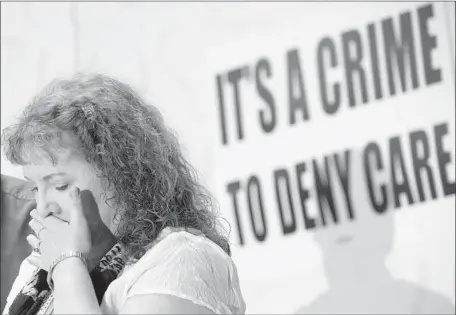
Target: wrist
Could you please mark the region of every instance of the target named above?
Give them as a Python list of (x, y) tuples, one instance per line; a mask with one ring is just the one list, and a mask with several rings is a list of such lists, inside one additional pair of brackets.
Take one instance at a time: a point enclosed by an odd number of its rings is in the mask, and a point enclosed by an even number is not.
[(80, 269), (88, 270), (86, 265), (82, 259), (78, 257), (69, 257), (56, 264), (52, 271), (52, 279), (55, 283), (56, 282), (72, 274), (77, 274), (73, 271)]

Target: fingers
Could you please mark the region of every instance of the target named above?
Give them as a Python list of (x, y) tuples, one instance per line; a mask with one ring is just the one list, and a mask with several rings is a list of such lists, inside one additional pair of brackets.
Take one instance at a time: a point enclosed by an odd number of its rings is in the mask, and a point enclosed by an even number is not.
[(41, 241), (40, 240), (39, 238), (32, 234), (31, 234), (26, 237), (27, 241), (29, 244), (33, 249), (38, 248), (39, 250), (38, 246), (39, 246)]
[[(34, 266), (42, 269), (41, 255), (37, 252), (36, 253), (35, 250), (26, 258), (28, 262)], [(38, 248), (39, 250), (40, 242), (41, 242), (35, 235), (31, 234), (29, 235), (28, 235), (26, 239), (29, 244), (33, 249)]]
[(44, 218), (43, 218), (39, 215), (37, 210), (35, 209), (33, 209), (30, 213), (30, 215), (31, 217), (42, 225), (44, 225)]
[(51, 229), (51, 230), (57, 227), (62, 224), (67, 224), (67, 223), (56, 217), (51, 215), (45, 218), (41, 217), (36, 210), (33, 210), (30, 214), (30, 215), (33, 219), (29, 224), (30, 226), (38, 237), (41, 238), (40, 233), (45, 229)]
[(29, 255), (31, 256), (27, 257), (27, 261), (31, 264), (35, 266), (35, 267), (42, 268), (41, 263), (40, 257), (39, 256)]
[(81, 193), (78, 187), (73, 187), (71, 191), (70, 192), (71, 206), (69, 207), (71, 213), (70, 213), (72, 221), (81, 217), (83, 212), (83, 208), (81, 198)]
[(40, 232), (42, 232), (43, 229), (45, 229), (44, 225), (34, 218), (29, 222), (29, 225), (32, 229), (35, 234), (36, 235), (38, 236)]

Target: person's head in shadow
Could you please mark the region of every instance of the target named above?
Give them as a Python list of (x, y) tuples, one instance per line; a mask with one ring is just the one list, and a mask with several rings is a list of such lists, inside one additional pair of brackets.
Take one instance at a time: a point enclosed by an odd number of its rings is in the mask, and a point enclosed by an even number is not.
[[(354, 217), (351, 221), (347, 216), (343, 216), (345, 206), (345, 202), (336, 196), (335, 201), (339, 210), (339, 223), (327, 222), (326, 226), (318, 228), (313, 237), (322, 250), (324, 267), (328, 282), (333, 289), (341, 286), (346, 287), (350, 285), (376, 283), (389, 278), (385, 265), (386, 259), (392, 248), (394, 234), (393, 209), (388, 208), (382, 213), (377, 213), (371, 203), (368, 192), (363, 160), (362, 152), (355, 150), (350, 153), (349, 184), (349, 191)], [(335, 187), (337, 183), (333, 182), (333, 194), (343, 190)]]
[[(349, 180), (349, 191), (354, 219), (350, 220), (344, 215), (344, 198), (336, 193), (342, 191), (337, 180), (331, 183), (333, 187), (334, 203), (338, 205), (339, 223), (327, 222), (325, 227), (320, 227), (315, 231), (314, 238), (322, 250), (324, 269), (329, 288), (309, 304), (302, 307), (297, 314), (339, 314), (343, 313), (358, 314), (374, 313), (381, 314), (454, 314), (454, 307), (451, 301), (440, 294), (409, 281), (396, 279), (390, 273), (386, 266), (386, 260), (393, 247), (394, 233), (394, 217), (396, 209), (388, 204), (383, 213), (377, 213), (370, 199), (364, 168), (363, 153), (358, 150), (353, 150), (350, 157)], [(375, 189), (379, 189), (379, 185), (383, 183), (388, 187), (388, 172), (378, 172), (375, 177)], [(377, 196), (380, 191), (374, 191)]]

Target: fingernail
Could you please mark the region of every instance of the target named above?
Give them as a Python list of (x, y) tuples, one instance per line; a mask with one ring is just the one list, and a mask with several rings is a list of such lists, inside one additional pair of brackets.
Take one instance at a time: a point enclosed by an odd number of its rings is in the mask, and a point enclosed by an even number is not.
[(72, 191), (72, 196), (75, 197), (79, 197), (80, 195), (80, 189), (78, 187), (74, 187), (76, 188)]

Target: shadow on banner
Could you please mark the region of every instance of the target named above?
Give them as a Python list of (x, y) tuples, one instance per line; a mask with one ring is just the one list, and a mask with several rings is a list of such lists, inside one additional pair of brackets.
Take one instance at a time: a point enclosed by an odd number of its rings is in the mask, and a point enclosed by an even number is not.
[(455, 310), (450, 300), (439, 294), (407, 281), (395, 279), (385, 265), (386, 259), (392, 249), (394, 237), (394, 211), (386, 211), (380, 215), (373, 213), (368, 197), (366, 182), (361, 170), (363, 164), (361, 152), (354, 151), (351, 157), (354, 172), (351, 192), (357, 192), (357, 197), (353, 201), (355, 209), (359, 209), (355, 223), (350, 222), (318, 230), (315, 234), (314, 239), (322, 249), (324, 269), (328, 283), (329, 289), (314, 300), (308, 305), (302, 307), (295, 313), (300, 314), (366, 314), (370, 313), (383, 314), (455, 314)]

